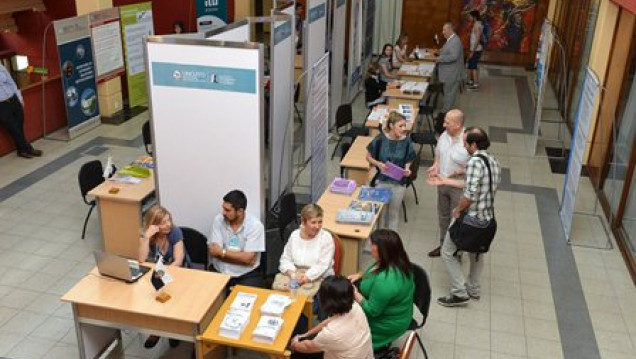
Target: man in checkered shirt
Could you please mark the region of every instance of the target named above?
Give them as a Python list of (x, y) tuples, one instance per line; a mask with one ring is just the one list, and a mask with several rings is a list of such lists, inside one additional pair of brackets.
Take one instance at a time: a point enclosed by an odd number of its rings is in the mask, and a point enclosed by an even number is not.
[[(464, 145), (471, 157), (467, 164), (466, 179), (462, 180), (439, 178), (435, 184), (453, 186), (463, 188), (463, 194), (457, 206), (453, 211), (453, 217), (458, 218), (462, 212), (468, 211), (464, 221), (470, 221), (477, 226), (486, 225), (494, 216), (494, 196), (501, 179), (501, 168), (498, 160), (486, 151), (490, 145), (488, 137), (484, 130), (478, 127), (471, 127), (464, 132)], [(470, 273), (466, 282), (462, 272), (459, 260), (452, 255), (458, 250), (447, 232), (441, 251), (441, 255), (451, 278), (451, 290), (449, 295), (438, 298), (438, 304), (445, 306), (455, 306), (467, 304), (470, 299), (478, 300), (480, 296), (480, 285), (479, 281), (484, 265), (483, 254), (469, 253), (470, 263)], [(492, 192), (490, 192), (490, 182), (488, 170), (483, 160), (476, 155), (483, 155), (488, 159), (492, 176)]]

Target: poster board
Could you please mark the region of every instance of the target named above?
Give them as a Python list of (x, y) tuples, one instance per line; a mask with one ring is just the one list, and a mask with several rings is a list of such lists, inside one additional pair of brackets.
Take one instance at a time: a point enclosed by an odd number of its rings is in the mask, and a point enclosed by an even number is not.
[[(309, 69), (307, 76), (310, 80), (312, 77), (311, 70), (316, 63), (322, 58), (325, 52), (327, 21), (326, 22), (327, 6), (326, 0), (307, 0), (306, 5), (307, 15), (305, 23), (306, 27), (303, 32), (305, 37), (304, 42), (305, 60), (304, 69)], [(305, 159), (309, 159), (312, 152), (311, 147), (313, 142), (309, 140), (312, 137), (311, 126), (307, 125), (305, 129)], [(304, 96), (306, 109), (305, 114), (312, 106), (313, 97), (311, 95)], [(311, 92), (305, 90), (307, 95)]]
[(58, 20), (53, 22), (59, 58), (61, 81), (63, 90), (69, 138), (73, 138), (95, 127), (100, 124), (100, 117), (91, 39), (88, 15)]
[(581, 177), (581, 173), (588, 135), (594, 111), (594, 106), (599, 94), (600, 83), (598, 78), (588, 66), (586, 73), (581, 98), (579, 105), (575, 122), (575, 126), (571, 142), (567, 169), (562, 194), (562, 198), (559, 213), (566, 238), (569, 240), (571, 232), (575, 205), (579, 182)]
[(262, 220), (264, 216), (264, 176), (263, 105), (263, 44), (223, 42), (208, 40), (164, 38), (152, 36), (145, 40), (151, 125), (154, 146), (156, 190), (160, 204), (169, 209), (173, 215), (175, 223), (194, 228), (204, 234), (209, 235), (213, 219), (221, 210), (223, 196), (231, 190), (240, 189), (246, 194), (248, 202), (247, 211)]
[(144, 2), (136, 4), (127, 5), (119, 7), (124, 43), (124, 52), (129, 102), (130, 108), (146, 104), (148, 100), (146, 84), (146, 69), (144, 61), (144, 51), (143, 38), (154, 34), (152, 7), (152, 2)]
[(293, 129), (293, 110), (295, 41), (294, 37), (295, 21), (293, 2), (288, 5), (278, 10), (272, 10), (272, 14), (271, 53), (270, 73), (269, 120), (270, 125), (269, 138), (269, 193), (270, 203), (274, 203), (291, 184), (292, 176)]
[(196, 0), (197, 24), (197, 32), (203, 32), (226, 26), (228, 21), (227, 0)]
[(532, 134), (532, 144), (531, 153), (533, 156), (536, 152), (539, 135), (541, 118), (542, 117), (543, 103), (545, 95), (545, 87), (547, 83), (548, 73), (549, 68), (551, 51), (554, 39), (552, 23), (546, 18), (542, 26), (539, 49), (537, 56), (537, 69), (535, 107), (534, 124)]
[(223, 41), (242, 42), (246, 42), (250, 40), (250, 27), (249, 20), (245, 19), (220, 28), (206, 31), (204, 37), (209, 40)]
[[(343, 102), (343, 87), (345, 51), (345, 36), (332, 36), (331, 65), (331, 90), (330, 88), (331, 100), (329, 127), (333, 127), (335, 123), (335, 114), (338, 108)], [(335, 0), (335, 5), (333, 8), (333, 23), (332, 32), (339, 35), (346, 33), (346, 13), (348, 0)]]
[(312, 203), (316, 203), (325, 191), (327, 187), (327, 155), (328, 133), (328, 121), (329, 113), (328, 109), (329, 89), (329, 53), (327, 53), (313, 65), (311, 71), (310, 90), (309, 92), (312, 99), (307, 118), (307, 126), (310, 130), (311, 135), (308, 142), (311, 142), (311, 177), (310, 194)]
[(363, 39), (362, 18), (362, 0), (352, 0), (351, 7), (349, 25), (349, 44), (347, 94), (348, 102), (352, 102), (358, 92), (360, 85), (360, 81), (362, 77), (362, 43)]
[(90, 13), (89, 17), (97, 80), (99, 83), (117, 76), (124, 71), (124, 60), (122, 46), (122, 42), (119, 11), (115, 8), (110, 8)]

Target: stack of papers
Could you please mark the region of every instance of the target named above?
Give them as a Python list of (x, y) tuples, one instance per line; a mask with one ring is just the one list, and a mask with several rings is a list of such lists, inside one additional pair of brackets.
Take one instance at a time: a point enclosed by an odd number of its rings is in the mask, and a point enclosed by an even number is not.
[(239, 339), (242, 333), (250, 320), (251, 312), (257, 297), (257, 294), (239, 292), (230, 306), (219, 328), (219, 335), (233, 339)]
[(225, 337), (233, 339), (239, 339), (242, 333), (249, 322), (250, 318), (250, 313), (248, 312), (236, 311), (238, 312), (228, 311), (225, 316), (220, 326), (219, 331), (219, 335)]
[(401, 72), (409, 74), (417, 74), (418, 69), (417, 65), (407, 64), (403, 64), (400, 69), (400, 73)]
[(392, 196), (392, 191), (388, 188), (362, 186), (357, 200), (367, 201), (371, 201), (385, 203), (385, 204), (389, 202)]
[(358, 224), (369, 225), (373, 220), (374, 216), (374, 212), (370, 211), (365, 211), (346, 209), (342, 209), (337, 211), (336, 218), (336, 222), (340, 223), (349, 224)]
[(421, 63), (423, 64), (419, 64), (417, 68), (418, 73), (425, 76), (431, 76), (434, 69), (435, 64), (433, 63)]
[(380, 107), (376, 106), (371, 112), (368, 117), (367, 119), (370, 121), (378, 121), (382, 122), (384, 118), (388, 115), (389, 111), (390, 110), (386, 107)]
[(276, 339), (282, 327), (284, 320), (279, 317), (263, 315), (260, 319), (255, 329), (254, 328), (252, 339), (254, 342), (258, 342), (268, 344), (272, 344)]
[(402, 93), (409, 94), (423, 94), (426, 90), (428, 86), (428, 82), (411, 82), (411, 81), (403, 84), (401, 88)]
[(270, 294), (267, 299), (265, 303), (261, 306), (260, 310), (262, 315), (273, 316), (281, 317), (285, 310), (293, 301), (290, 297), (286, 295), (274, 294)]
[(402, 114), (406, 119), (408, 121), (412, 121), (413, 119), (413, 106), (409, 104), (399, 104), (398, 109), (398, 113)]

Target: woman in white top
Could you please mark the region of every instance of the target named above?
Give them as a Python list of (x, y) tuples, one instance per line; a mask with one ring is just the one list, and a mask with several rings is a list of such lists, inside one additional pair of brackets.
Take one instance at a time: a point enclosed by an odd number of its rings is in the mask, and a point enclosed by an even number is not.
[(396, 68), (400, 68), (403, 63), (407, 61), (407, 56), (408, 52), (407, 48), (408, 44), (408, 34), (401, 34), (393, 49), (392, 67)]
[[(282, 254), (279, 267), (280, 272), (288, 276), (296, 276), (299, 284), (300, 285), (318, 280), (333, 274), (334, 241), (330, 233), (322, 229), (323, 211), (321, 207), (315, 204), (308, 204), (301, 210), (301, 226), (291, 234)], [(304, 274), (300, 273), (298, 269), (304, 269)]]
[(312, 358), (316, 357), (305, 354), (298, 355), (298, 353), (317, 353), (324, 352), (324, 359), (373, 359), (373, 353), (370, 329), (367, 319), (360, 305), (354, 301), (354, 292), (353, 285), (344, 276), (329, 276), (323, 280), (318, 293), (318, 297), (322, 308), (327, 314), (328, 318), (308, 332), (293, 338), (290, 346), (295, 352), (291, 358)]

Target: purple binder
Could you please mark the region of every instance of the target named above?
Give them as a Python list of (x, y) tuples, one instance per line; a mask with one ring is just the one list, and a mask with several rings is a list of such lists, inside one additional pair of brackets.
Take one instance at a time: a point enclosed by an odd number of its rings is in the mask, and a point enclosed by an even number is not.
[(397, 181), (401, 181), (404, 176), (404, 168), (400, 167), (389, 161), (388, 160), (385, 164), (386, 166), (386, 170), (382, 173), (385, 175)]

